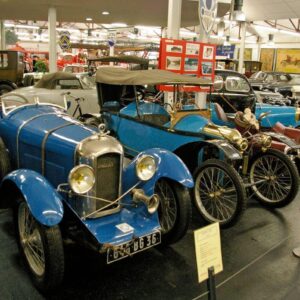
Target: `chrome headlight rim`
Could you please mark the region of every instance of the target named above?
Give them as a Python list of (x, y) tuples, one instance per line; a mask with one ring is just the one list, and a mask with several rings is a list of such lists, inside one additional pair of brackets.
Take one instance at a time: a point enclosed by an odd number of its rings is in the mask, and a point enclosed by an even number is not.
[[(152, 179), (155, 174), (157, 170), (157, 164), (155, 159), (154, 156), (146, 154), (142, 155), (136, 160), (136, 167), (135, 165), (136, 170), (136, 174), (138, 178), (142, 181), (147, 181), (151, 179)], [(140, 169), (141, 165), (146, 159), (150, 159), (152, 162), (154, 167), (152, 171), (147, 175), (149, 176), (143, 176)]]
[[(94, 186), (95, 185), (96, 177), (95, 179), (94, 169), (90, 166), (85, 164), (81, 164), (76, 166), (70, 171), (68, 178), (68, 182), (70, 187), (73, 192), (80, 195), (88, 193)], [(75, 188), (72, 182), (72, 178), (80, 169), (84, 169), (85, 168), (92, 173), (92, 178), (91, 182), (87, 187), (87, 188), (81, 191)]]
[(235, 142), (238, 148), (238, 150), (243, 152), (247, 150), (249, 145), (248, 140), (245, 138), (241, 138), (235, 141)]

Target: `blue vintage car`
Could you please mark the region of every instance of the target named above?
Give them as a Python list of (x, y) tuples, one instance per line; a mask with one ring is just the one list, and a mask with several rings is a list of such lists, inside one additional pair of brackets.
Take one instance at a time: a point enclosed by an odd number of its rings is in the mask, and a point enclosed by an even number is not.
[(19, 244), (21, 253), (32, 276), (35, 285), (42, 291), (49, 291), (61, 282), (64, 274), (64, 262), (63, 239), (70, 239), (107, 255), (107, 263), (111, 263), (161, 243), (168, 244), (178, 241), (186, 232), (191, 215), (191, 205), (188, 189), (193, 187), (193, 180), (188, 170), (179, 158), (169, 151), (156, 148), (141, 152), (124, 168), (123, 163), (124, 155), (122, 146), (116, 139), (108, 135), (101, 127), (99, 132), (87, 127), (65, 114), (65, 110), (58, 105), (31, 103), (23, 96), (12, 94), (1, 97), (0, 120), (0, 157), (1, 207), (13, 207)]
[[(203, 219), (209, 222), (218, 222), (224, 227), (234, 224), (240, 216), (246, 205), (246, 197), (245, 188), (241, 179), (234, 167), (236, 165), (240, 165), (242, 157), (241, 153), (248, 145), (237, 130), (214, 125), (206, 118), (202, 116), (203, 111), (194, 111), (185, 110), (173, 112), (172, 104), (164, 106), (153, 102), (136, 99), (129, 104), (123, 100), (124, 90), (128, 90), (128, 86), (145, 85), (168, 84), (176, 83), (185, 84), (201, 84), (209, 88), (212, 84), (207, 80), (188, 77), (161, 70), (129, 71), (122, 68), (107, 68), (98, 69), (96, 77), (99, 101), (102, 116), (108, 127), (124, 146), (126, 154), (132, 156), (153, 147), (159, 147), (170, 150), (179, 156), (185, 163), (194, 176), (195, 186), (192, 193), (197, 208)], [(171, 112), (166, 110), (171, 106)]]
[[(262, 119), (261, 126), (265, 128), (271, 128), (278, 122), (286, 126), (296, 127), (300, 127), (300, 108), (289, 106), (281, 106), (257, 102), (257, 97), (247, 78), (243, 75), (235, 71), (219, 70), (215, 70), (215, 79), (223, 83), (217, 88), (215, 88), (213, 93), (207, 99), (214, 103), (218, 103), (229, 116), (237, 111), (244, 111), (245, 108), (250, 108), (257, 118), (263, 113), (269, 113), (266, 118)], [(224, 125), (214, 112), (214, 106), (212, 106), (213, 113), (212, 120), (214, 123)]]

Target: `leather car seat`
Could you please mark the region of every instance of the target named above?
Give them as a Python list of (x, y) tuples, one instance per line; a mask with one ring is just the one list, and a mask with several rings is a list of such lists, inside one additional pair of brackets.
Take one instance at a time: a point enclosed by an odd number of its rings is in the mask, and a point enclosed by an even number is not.
[(229, 121), (226, 114), (223, 109), (218, 103), (214, 103), (215, 107), (216, 115), (217, 113), (218, 118), (224, 122), (228, 122)]

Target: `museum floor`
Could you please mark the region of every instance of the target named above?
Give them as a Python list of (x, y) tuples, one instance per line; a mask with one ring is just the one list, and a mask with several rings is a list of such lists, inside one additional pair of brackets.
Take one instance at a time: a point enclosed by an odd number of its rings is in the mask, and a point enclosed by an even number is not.
[[(222, 231), (222, 244), (224, 271), (217, 276), (217, 299), (243, 300), (278, 299), (293, 300), (300, 299), (300, 259), (292, 256), (292, 249), (300, 244), (300, 194), (297, 199), (287, 207), (274, 211), (269, 211), (261, 207), (255, 202), (251, 200), (243, 219), (235, 227)], [(94, 253), (71, 246), (67, 246), (67, 273), (63, 287), (46, 299), (122, 299), (207, 299), (205, 283), (197, 284), (193, 235), (193, 230), (202, 226), (194, 210), (192, 223), (186, 237), (176, 245), (165, 249), (154, 249), (138, 254), (131, 259), (127, 259), (105, 267), (102, 259)], [(5, 210), (0, 211), (0, 299), (45, 299), (33, 287), (27, 274), (22, 267), (16, 244), (13, 237), (13, 228), (9, 212)]]

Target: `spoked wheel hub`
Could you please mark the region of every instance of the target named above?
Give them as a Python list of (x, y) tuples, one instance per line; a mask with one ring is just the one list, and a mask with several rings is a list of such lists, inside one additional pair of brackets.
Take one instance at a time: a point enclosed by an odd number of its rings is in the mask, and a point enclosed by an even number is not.
[(162, 231), (163, 234), (168, 233), (174, 226), (176, 222), (177, 218), (177, 206), (176, 197), (173, 190), (169, 184), (166, 180), (160, 180), (162, 181), (158, 181), (155, 188), (155, 192), (159, 195), (160, 199), (160, 205), (158, 209), (159, 218)]
[(45, 273), (45, 251), (43, 245), (41, 236), (39, 231), (37, 227), (38, 225), (30, 213), (28, 208), (24, 201), (19, 205), (18, 216), (18, 226), (20, 238), (21, 245), (23, 248), (25, 256), (29, 266), (36, 275), (41, 276)]

